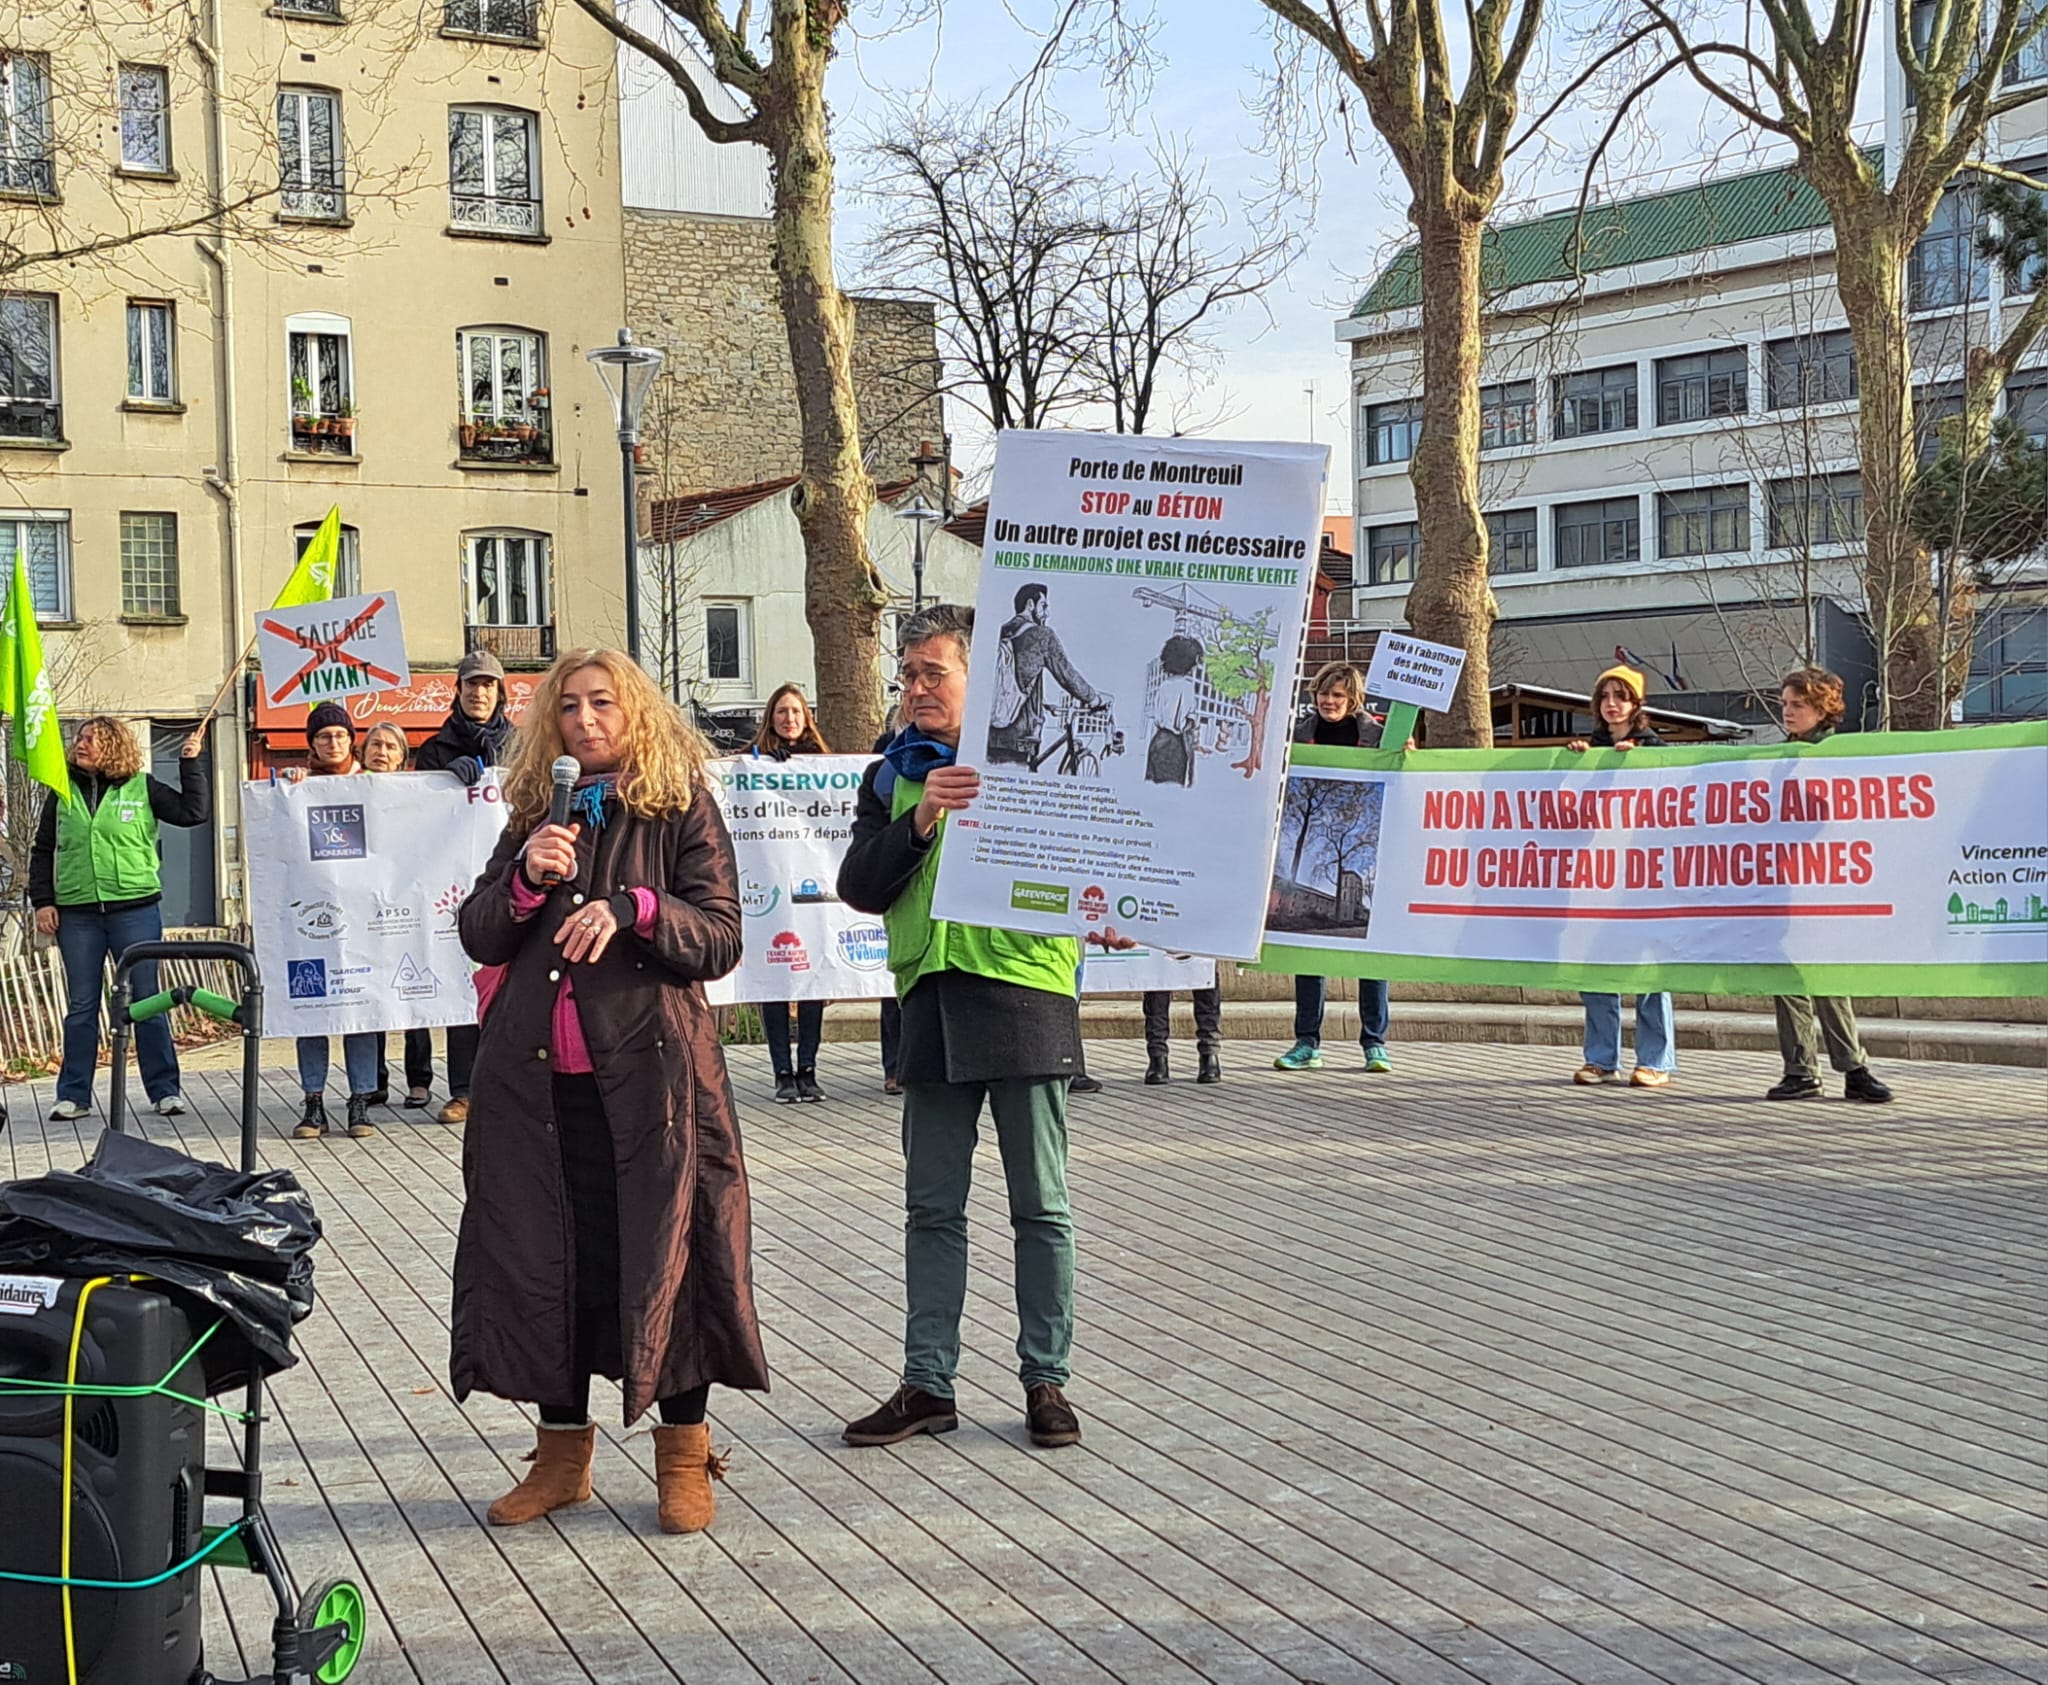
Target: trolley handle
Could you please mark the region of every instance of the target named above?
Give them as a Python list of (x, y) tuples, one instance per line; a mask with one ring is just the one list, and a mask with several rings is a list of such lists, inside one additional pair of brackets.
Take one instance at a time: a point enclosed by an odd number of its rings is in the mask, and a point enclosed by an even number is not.
[(189, 1005), (225, 1022), (244, 1024), (246, 1020), (242, 1004), (202, 987), (176, 987), (131, 1003), (127, 1010), (129, 1022), (142, 1022), (162, 1015), (179, 1005)]
[(256, 956), (250, 948), (238, 943), (206, 939), (187, 941), (152, 941), (134, 944), (122, 951), (114, 966), (114, 985), (119, 988), (136, 965), (152, 961), (177, 960), (220, 960), (235, 965), (242, 973), (246, 984), (254, 985), (260, 981)]

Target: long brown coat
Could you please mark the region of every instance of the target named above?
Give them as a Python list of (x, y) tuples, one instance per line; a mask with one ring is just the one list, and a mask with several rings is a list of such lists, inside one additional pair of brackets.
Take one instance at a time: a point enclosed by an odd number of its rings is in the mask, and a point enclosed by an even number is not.
[(527, 922), (512, 919), (508, 880), (524, 837), (508, 830), (458, 916), (461, 940), (473, 960), (510, 968), (483, 1021), (464, 1151), (465, 1202), (454, 1271), (451, 1381), (458, 1401), (474, 1389), (538, 1403), (575, 1396), (573, 1243), (552, 1105), (551, 1020), (565, 964), (551, 938), (579, 905), (640, 886), (657, 890), (661, 905), (649, 940), (622, 930), (597, 963), (573, 966), (575, 1000), (611, 1131), (617, 1167), (621, 1378), (628, 1426), (658, 1400), (707, 1383), (762, 1390), (769, 1384), (752, 1291), (750, 1201), (730, 1083), (701, 984), (733, 970), (741, 953), (741, 917), (732, 844), (715, 802), (701, 793), (684, 812), (646, 821), (616, 807), (600, 833), (579, 837), (577, 877), (552, 889), (547, 904)]

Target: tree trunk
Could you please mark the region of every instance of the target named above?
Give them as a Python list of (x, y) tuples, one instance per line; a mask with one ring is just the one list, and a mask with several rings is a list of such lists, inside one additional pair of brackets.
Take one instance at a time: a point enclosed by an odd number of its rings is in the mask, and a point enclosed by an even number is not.
[(875, 490), (862, 461), (859, 418), (852, 373), (853, 315), (837, 285), (833, 256), (834, 161), (823, 94), (832, 28), (818, 19), (818, 0), (777, 0), (773, 20), (773, 85), (761, 105), (774, 164), (773, 237), (781, 307), (793, 366), (801, 429), (801, 479), (792, 499), (805, 544), (805, 614), (813, 641), (818, 713), (827, 738), (862, 753), (874, 742), (882, 723), (880, 620), (887, 598), (867, 549), (867, 525)]
[(1880, 724), (1883, 729), (1936, 730), (1946, 722), (1940, 632), (1929, 560), (1912, 527), (1910, 505), (1918, 464), (1912, 402), (1913, 363), (1904, 295), (1904, 253), (1888, 210), (1875, 205), (1835, 209), (1838, 290), (1851, 331), (1857, 361), (1859, 447), (1866, 532), (1863, 570), (1866, 610), (1882, 674)]
[(1496, 607), (1487, 577), (1487, 537), (1478, 488), (1479, 407), (1478, 386), (1482, 354), (1480, 260), (1483, 223), (1417, 203), (1410, 211), (1418, 226), (1422, 292), (1421, 315), (1423, 416), (1410, 474), (1416, 497), (1420, 550), (1415, 583), (1407, 602), (1407, 619), (1418, 636), (1468, 652), (1458, 689), (1440, 728), (1432, 733), (1433, 747), (1492, 747), (1488, 648)]

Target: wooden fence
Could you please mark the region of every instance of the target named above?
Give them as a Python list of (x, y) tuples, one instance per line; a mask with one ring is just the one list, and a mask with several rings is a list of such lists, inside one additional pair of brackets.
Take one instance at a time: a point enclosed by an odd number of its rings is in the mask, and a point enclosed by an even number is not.
[[(0, 958), (0, 1057), (8, 1076), (41, 1074), (60, 1060), (67, 991), (62, 963), (56, 947), (25, 945)], [(240, 978), (235, 969), (219, 961), (172, 961), (162, 967), (162, 987), (202, 986), (232, 999), (240, 998)], [(236, 1030), (183, 1005), (173, 1010), (170, 1019), (175, 1038), (182, 1044), (217, 1039)], [(227, 931), (190, 929), (165, 932), (168, 938), (227, 938)], [(106, 998), (103, 991), (99, 1027), (103, 1045), (107, 1034)], [(106, 982), (111, 989), (111, 965)]]

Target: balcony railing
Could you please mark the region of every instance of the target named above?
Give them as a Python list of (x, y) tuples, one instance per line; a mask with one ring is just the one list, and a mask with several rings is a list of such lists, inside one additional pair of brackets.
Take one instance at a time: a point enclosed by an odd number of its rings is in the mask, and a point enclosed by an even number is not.
[(451, 223), (455, 228), (518, 235), (533, 236), (542, 233), (540, 200), (497, 195), (458, 193), (451, 194)]
[(444, 15), (444, 29), (454, 33), (483, 35), (516, 40), (537, 39), (537, 7), (533, 0), (448, 0)]
[(471, 462), (546, 465), (552, 462), (552, 439), (548, 428), (540, 422), (518, 418), (501, 419), (485, 417), (463, 419), (458, 426), (460, 460)]
[(57, 442), (62, 439), (61, 408), (57, 400), (0, 398), (0, 440), (31, 440)]
[(40, 197), (54, 197), (56, 193), (55, 165), (53, 156), (23, 156), (0, 151), (0, 192), (18, 195), (34, 195)]
[(354, 455), (355, 451), (355, 420), (353, 416), (294, 413), (291, 419), (292, 445), (296, 451), (320, 454)]
[(344, 190), (338, 185), (286, 185), (280, 189), (279, 207), (281, 214), (299, 219), (339, 222), (346, 218), (346, 199)]
[(556, 653), (555, 629), (552, 624), (535, 626), (498, 626), (470, 624), (465, 629), (465, 652), (485, 650), (495, 655), (509, 669), (537, 669), (545, 667), (554, 660)]
[(341, 15), (341, 0), (273, 0), (273, 9), (277, 12), (328, 19), (338, 19)]

